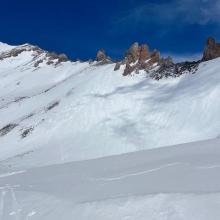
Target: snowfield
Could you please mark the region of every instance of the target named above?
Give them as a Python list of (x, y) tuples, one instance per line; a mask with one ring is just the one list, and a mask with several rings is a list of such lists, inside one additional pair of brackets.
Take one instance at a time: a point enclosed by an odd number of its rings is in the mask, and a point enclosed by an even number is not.
[(0, 129), (12, 125), (10, 132), (0, 137), (0, 159), (15, 166), (38, 166), (96, 158), (115, 154), (119, 154), (147, 149), (208, 139), (217, 137), (220, 133), (220, 123), (219, 114), (220, 104), (218, 100), (220, 96), (220, 59), (214, 60), (200, 64), (199, 69), (196, 74), (185, 74), (178, 78), (171, 78), (158, 81), (151, 79), (144, 73), (126, 77), (122, 76), (123, 70), (113, 71), (115, 64), (101, 65), (77, 62), (73, 63), (68, 62), (57, 65), (47, 65), (45, 61), (34, 67), (33, 62), (33, 51), (25, 51), (17, 56), (4, 59), (0, 61)]
[(220, 147), (220, 139), (205, 141), (182, 145), (156, 149), (92, 160), (62, 164), (16, 171), (8, 170), (0, 175), (0, 187), (1, 191), (0, 208), (1, 219), (37, 219), (51, 220), (70, 219), (84, 219), (98, 220), (106, 219), (111, 220), (120, 219), (125, 220), (129, 219), (186, 220), (205, 220), (209, 219), (216, 220), (220, 219)]
[[(48, 65), (46, 52), (36, 56), (36, 51), (29, 50), (0, 60), (0, 220), (53, 220), (68, 219), (87, 220), (147, 220), (220, 220), (220, 104), (220, 58), (201, 63), (196, 74), (184, 74), (177, 78), (169, 78), (158, 81), (152, 79), (143, 72), (126, 77), (122, 76), (123, 70), (114, 71), (114, 64), (99, 65), (95, 62), (66, 62)], [(15, 47), (0, 43), (0, 57)]]

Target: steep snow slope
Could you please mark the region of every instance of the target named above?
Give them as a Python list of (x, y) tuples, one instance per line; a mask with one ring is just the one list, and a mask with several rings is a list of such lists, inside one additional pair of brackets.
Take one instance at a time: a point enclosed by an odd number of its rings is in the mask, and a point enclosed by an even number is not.
[(46, 167), (34, 168), (26, 170), (14, 170), (10, 169), (0, 172), (0, 219), (6, 220), (15, 219), (49, 220), (72, 219), (85, 220), (89, 219), (94, 220), (113, 220), (117, 219), (122, 220), (143, 220), (147, 219), (162, 220), (205, 220), (209, 219), (216, 220), (220, 218), (220, 147), (220, 139), (212, 139), (214, 140), (205, 141), (177, 146), (155, 149), (87, 161), (73, 162), (66, 164), (54, 165)]
[(114, 64), (103, 65), (75, 62), (67, 62), (54, 65), (47, 65), (45, 59), (35, 68), (36, 59), (47, 56), (43, 53), (36, 57), (34, 50), (20, 52), (17, 56), (7, 57), (0, 61), (0, 129), (0, 159), (6, 165), (11, 165), (17, 167), (27, 167), (94, 158), (176, 144), (217, 137), (220, 133), (220, 123), (219, 114), (220, 104), (218, 100), (220, 96), (220, 58), (207, 62), (201, 63), (196, 74), (185, 74), (178, 78), (172, 78), (156, 81), (147, 77), (145, 73), (124, 77), (122, 75), (123, 69), (113, 72)]

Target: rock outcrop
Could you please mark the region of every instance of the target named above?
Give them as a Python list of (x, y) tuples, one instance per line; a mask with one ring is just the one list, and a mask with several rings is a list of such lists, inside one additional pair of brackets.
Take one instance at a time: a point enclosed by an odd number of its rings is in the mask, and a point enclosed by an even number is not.
[(64, 54), (58, 54), (54, 52), (49, 52), (42, 49), (37, 46), (35, 46), (28, 44), (24, 44), (7, 51), (0, 54), (0, 60), (3, 60), (12, 57), (16, 57), (20, 54), (24, 52), (31, 52), (31, 54), (33, 57), (32, 63), (35, 68), (45, 61), (46, 64), (49, 65), (53, 64), (56, 65), (60, 64), (60, 63), (69, 61), (68, 57)]
[(98, 62), (100, 61), (104, 61), (103, 60), (107, 59), (107, 57), (104, 49), (101, 49), (97, 52), (96, 59)]
[(151, 53), (149, 62), (152, 66), (154, 63), (159, 63), (160, 61), (160, 52), (155, 49), (155, 50)]
[(101, 50), (98, 50), (96, 57), (96, 61), (100, 64), (104, 64), (111, 63), (111, 58), (110, 57), (106, 55), (106, 53), (104, 49), (99, 49)]
[(0, 60), (1, 60), (11, 57), (16, 57), (23, 52), (28, 51), (33, 51), (34, 56), (36, 56), (42, 54), (44, 51), (40, 48), (38, 46), (34, 46), (29, 44), (24, 44), (20, 46), (18, 46), (8, 51), (4, 52), (0, 54)]
[(53, 63), (54, 60), (57, 60), (58, 63), (65, 62), (67, 62), (69, 60), (67, 56), (64, 54), (58, 54), (54, 52), (48, 52), (47, 54), (48, 60), (47, 64)]
[(150, 54), (148, 45), (146, 44), (144, 44), (140, 46), (139, 49), (139, 61), (140, 63), (145, 61), (145, 60), (149, 58)]
[(150, 73), (150, 77), (157, 80), (164, 78), (172, 77), (173, 78), (178, 77), (183, 74), (195, 74), (201, 61), (183, 62), (174, 64), (173, 62), (170, 62), (169, 58), (166, 58), (165, 60), (164, 58), (162, 64), (160, 61), (159, 67), (155, 70), (154, 70)]
[(139, 57), (139, 47), (138, 43), (133, 43), (135, 44), (132, 44), (130, 48), (125, 52), (125, 58), (127, 63), (135, 63)]
[(138, 73), (140, 70), (144, 70), (150, 77), (156, 80), (159, 80), (163, 78), (173, 77), (177, 77), (183, 74), (189, 73), (194, 74), (197, 70), (201, 60), (192, 62), (186, 62), (178, 63), (174, 64), (171, 57), (169, 57), (165, 58), (161, 57), (160, 52), (157, 50), (150, 51), (148, 45), (144, 44), (139, 46), (137, 42), (131, 45), (131, 47), (125, 52), (125, 56), (123, 60), (116, 63), (115, 67), (115, 71), (120, 69), (120, 68), (123, 64), (124, 68), (123, 75), (126, 76), (134, 72), (134, 73)]
[(119, 70), (121, 65), (121, 62), (119, 61), (117, 62), (116, 63), (114, 70), (115, 71)]
[(148, 70), (152, 68), (156, 65), (160, 63), (161, 64), (171, 64), (172, 62), (171, 58), (161, 59), (160, 54), (160, 52), (154, 49), (151, 53), (147, 44), (143, 44), (139, 46), (140, 45), (136, 42), (137, 43), (132, 44), (130, 48), (125, 52), (125, 56), (123, 60), (119, 62), (117, 62), (114, 71), (119, 70), (121, 65), (125, 65), (125, 67), (123, 75), (128, 75), (135, 71), (137, 73), (141, 70)]
[(207, 40), (203, 55), (202, 61), (206, 61), (220, 57), (220, 43), (216, 43), (214, 38), (210, 37)]
[(139, 46), (140, 45), (136, 42), (137, 43), (132, 44), (130, 48), (125, 52), (125, 62), (129, 64), (134, 63), (138, 61), (140, 63), (145, 61), (150, 57), (149, 48), (148, 50), (148, 45), (144, 44)]

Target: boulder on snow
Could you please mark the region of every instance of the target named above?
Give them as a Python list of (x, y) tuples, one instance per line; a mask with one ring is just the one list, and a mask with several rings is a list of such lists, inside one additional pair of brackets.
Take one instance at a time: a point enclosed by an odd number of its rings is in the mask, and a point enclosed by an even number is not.
[(120, 69), (121, 63), (122, 62), (117, 62), (115, 66), (114, 71), (116, 71)]

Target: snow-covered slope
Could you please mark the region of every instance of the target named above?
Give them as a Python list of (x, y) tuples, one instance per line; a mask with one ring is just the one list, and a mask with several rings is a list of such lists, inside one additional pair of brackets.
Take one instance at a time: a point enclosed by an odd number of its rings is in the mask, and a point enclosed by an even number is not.
[(67, 57), (44, 51), (37, 47), (26, 44), (16, 47), (0, 44), (0, 220), (65, 220), (69, 219), (86, 220), (189, 220), (220, 220), (220, 138), (220, 119), (219, 115), (220, 105), (220, 59), (200, 63), (195, 74), (184, 74), (177, 78), (168, 78), (157, 81), (144, 72), (123, 77), (123, 68), (114, 72), (114, 64), (101, 65), (96, 62), (65, 62)]
[(215, 139), (211, 140), (177, 146), (156, 149), (92, 160), (56, 165), (25, 170), (7, 170), (0, 172), (0, 219), (6, 220), (15, 219), (24, 220), (28, 219), (35, 220), (58, 220), (62, 219), (95, 220), (143, 220), (147, 219), (162, 220), (205, 220), (209, 219), (216, 220), (220, 218), (220, 147), (220, 139)]
[(220, 104), (218, 100), (220, 96), (220, 59), (201, 63), (196, 74), (184, 74), (177, 78), (164, 79), (157, 81), (150, 78), (143, 72), (139, 74), (125, 77), (121, 75), (124, 70), (114, 71), (114, 64), (99, 65), (95, 63), (66, 62), (48, 65), (47, 53), (26, 44), (19, 47), (19, 52), (14, 56), (8, 56), (9, 52), (3, 53), (3, 58), (0, 62), (0, 160), (9, 165), (26, 167), (58, 163), (102, 157), (104, 156), (148, 149), (217, 137), (220, 133), (220, 121), (219, 114)]

